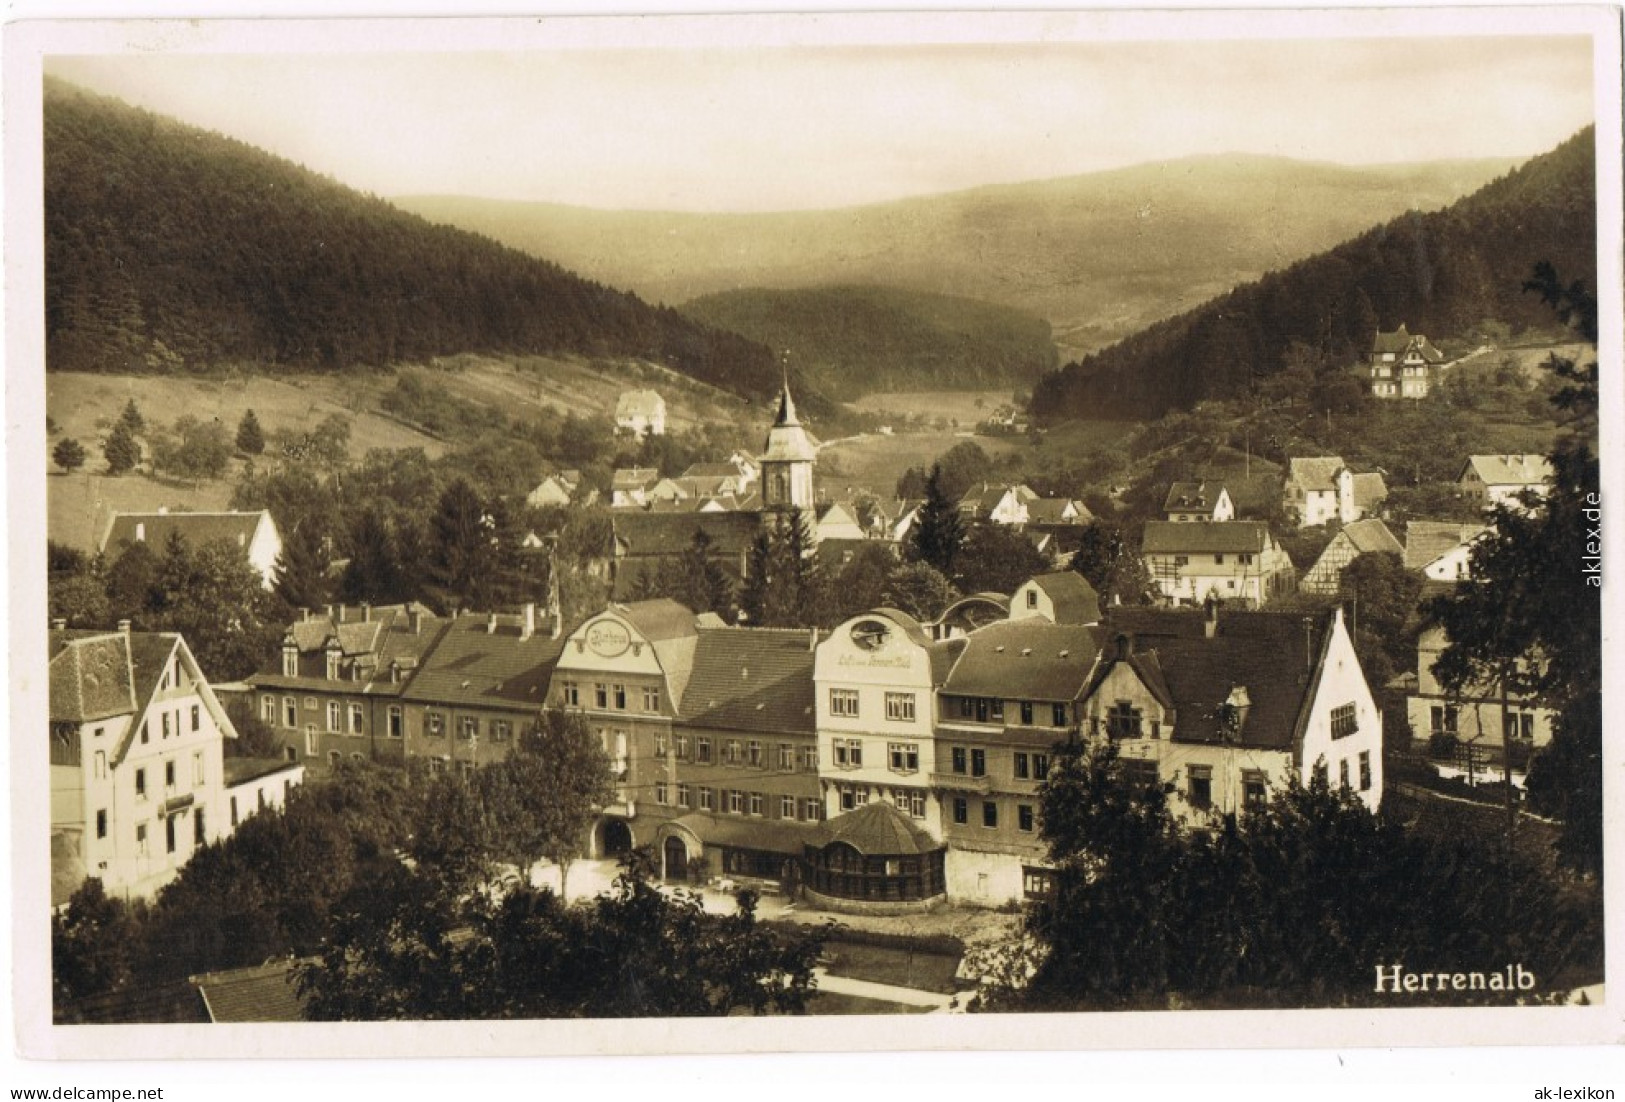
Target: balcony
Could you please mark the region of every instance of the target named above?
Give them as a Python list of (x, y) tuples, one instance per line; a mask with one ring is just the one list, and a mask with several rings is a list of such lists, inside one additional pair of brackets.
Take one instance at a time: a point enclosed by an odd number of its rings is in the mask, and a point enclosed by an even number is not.
[(928, 775), (931, 788), (985, 795), (992, 791), (992, 778), (986, 775), (974, 776), (967, 774), (933, 772)]

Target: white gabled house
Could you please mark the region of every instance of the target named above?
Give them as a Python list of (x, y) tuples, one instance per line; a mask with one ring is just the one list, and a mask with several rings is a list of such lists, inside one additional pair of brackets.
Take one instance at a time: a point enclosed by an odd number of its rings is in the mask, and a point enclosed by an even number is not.
[(616, 431), (630, 434), (640, 439), (647, 435), (664, 435), (666, 431), (666, 403), (658, 392), (648, 389), (622, 392), (618, 399), (615, 414)]
[(1500, 504), (1521, 509), (1520, 497), (1527, 491), (1537, 496), (1544, 496), (1554, 475), (1547, 456), (1536, 454), (1502, 454), (1498, 455), (1472, 455), (1467, 458), (1456, 480), (1462, 494), (1481, 500), (1486, 510)]
[(194, 551), (209, 543), (223, 542), (239, 549), (250, 566), (260, 574), (264, 587), (269, 590), (274, 584), (276, 564), (282, 550), (282, 540), (269, 511), (245, 512), (173, 512), (163, 507), (154, 513), (114, 513), (98, 549), (111, 561), (134, 543), (146, 543), (156, 556), (162, 556), (170, 538), (177, 535)]
[(1142, 556), (1163, 598), (1172, 605), (1200, 604), (1212, 597), (1257, 606), (1294, 589), (1295, 573), (1289, 557), (1263, 522), (1237, 521), (1202, 523), (1148, 521), (1142, 537)]
[(1106, 628), (1114, 633), (1083, 702), (1083, 727), (1091, 736), (1112, 738), (1130, 775), (1172, 786), (1175, 808), (1195, 823), (1213, 811), (1229, 815), (1264, 806), (1292, 777), (1307, 782), (1317, 776), (1353, 792), (1374, 812), (1383, 793), (1381, 714), (1356, 656), (1341, 609), (1308, 617), (1296, 612), (1228, 612), (1211, 605), (1203, 612), (1116, 609)]
[(181, 636), (173, 633), (70, 631), (57, 627), (49, 635), (51, 826), (53, 838), (53, 882), (71, 892), (84, 877), (98, 877), (109, 894), (148, 898), (176, 875), (197, 848), (232, 833), (224, 796), (223, 739), (237, 737), (235, 729)]

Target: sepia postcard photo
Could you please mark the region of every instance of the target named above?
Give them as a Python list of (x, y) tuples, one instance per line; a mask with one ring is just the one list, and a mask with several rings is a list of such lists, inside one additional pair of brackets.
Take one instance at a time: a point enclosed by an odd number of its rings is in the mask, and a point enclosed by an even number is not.
[(1602, 686), (1617, 673), (1620, 452), (1620, 13), (1617, 7), (1259, 11), (684, 15), (463, 19), (11, 21), (4, 36), (13, 956), (17, 1044), (28, 1058), (519, 1054), (1617, 1043), (1625, 1034), (1618, 975), (1620, 758)]

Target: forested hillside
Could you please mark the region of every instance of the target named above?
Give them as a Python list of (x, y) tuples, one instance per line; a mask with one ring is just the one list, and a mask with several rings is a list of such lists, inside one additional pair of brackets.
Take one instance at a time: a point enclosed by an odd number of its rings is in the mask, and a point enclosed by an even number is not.
[(44, 105), (47, 369), (108, 372), (201, 370), (222, 364), (326, 370), (418, 360), (459, 352), (566, 353), (648, 359), (748, 395), (770, 394), (780, 375), (775, 356), (762, 345), (705, 326), (469, 232), (438, 226), (242, 143), (49, 80)]
[(745, 290), (705, 296), (680, 306), (682, 313), (704, 323), (733, 331), (777, 349), (788, 349), (801, 375), (833, 398), (850, 399), (881, 390), (1031, 387), (1041, 373), (1055, 367), (1056, 356), (1048, 323), (1019, 311), (969, 299), (870, 286), (843, 286), (798, 290)]
[(1487, 319), (1520, 327), (1550, 324), (1550, 309), (1520, 289), (1537, 261), (1549, 260), (1564, 277), (1595, 287), (1596, 227), (1593, 130), (1589, 129), (1441, 212), (1403, 216), (1328, 251), (1247, 284), (1194, 310), (1162, 322), (1044, 378), (1034, 393), (1033, 413), (1049, 423), (1074, 418), (1150, 418), (1204, 399), (1241, 396), (1260, 378), (1283, 370), (1286, 355), (1296, 341), (1323, 365), (1352, 364), (1379, 327), (1390, 330), (1402, 323), (1435, 339), (1463, 335)]
[(456, 196), (399, 197), (403, 209), (481, 233), (634, 291), (651, 301), (680, 302), (724, 290), (879, 284), (1008, 305), (1051, 322), (1059, 346), (1083, 354), (1300, 258), (1315, 254), (1405, 210), (1438, 210), (1510, 169), (1508, 159), (1349, 167), (1238, 153), (1185, 158), (1075, 176), (997, 185), (841, 209), (758, 213), (616, 211)]

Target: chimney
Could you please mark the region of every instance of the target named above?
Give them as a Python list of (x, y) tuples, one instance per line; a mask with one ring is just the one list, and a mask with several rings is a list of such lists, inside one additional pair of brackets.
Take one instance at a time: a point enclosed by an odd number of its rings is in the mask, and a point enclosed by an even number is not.
[(413, 605), (408, 612), (408, 620), (411, 632), (415, 635), (421, 634), (422, 620), (422, 610)]
[(51, 629), (57, 631), (61, 631), (67, 629), (67, 620), (64, 618), (53, 618), (51, 621)]
[(310, 609), (307, 607), (301, 607), (298, 609), (300, 622), (308, 622), (310, 617)]
[(362, 612), (362, 621), (365, 623), (370, 621), (370, 603), (364, 601), (361, 606)]
[(488, 620), (486, 629), (488, 634), (494, 634), (497, 626), (497, 614), (493, 612), (488, 615)]
[(169, 512), (168, 506), (160, 506), (157, 511), (159, 516), (166, 516)]
[(122, 619), (118, 621), (118, 631), (128, 636), (131, 631), (131, 621), (128, 619)]
[(520, 636), (521, 640), (527, 640), (531, 638), (535, 631), (536, 607), (534, 602), (527, 602), (524, 606), (522, 623)]

